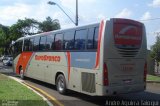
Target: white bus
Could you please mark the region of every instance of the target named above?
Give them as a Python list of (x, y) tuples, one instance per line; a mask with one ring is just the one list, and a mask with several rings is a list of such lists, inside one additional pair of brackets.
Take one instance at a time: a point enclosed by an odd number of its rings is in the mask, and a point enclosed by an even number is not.
[(103, 96), (117, 94), (128, 93), (135, 92), (144, 91), (146, 86), (146, 75), (147, 71), (146, 54), (147, 47), (146, 44), (146, 37), (145, 28), (143, 24), (139, 22), (133, 20), (127, 19), (114, 18), (109, 20), (103, 20), (99, 23), (78, 27), (48, 32), (26, 37), (21, 38), (16, 41), (14, 45), (14, 64), (13, 66), (16, 73), (20, 75), (21, 78), (28, 77), (49, 83), (56, 85), (58, 92), (64, 95), (68, 89), (86, 94), (93, 96)]

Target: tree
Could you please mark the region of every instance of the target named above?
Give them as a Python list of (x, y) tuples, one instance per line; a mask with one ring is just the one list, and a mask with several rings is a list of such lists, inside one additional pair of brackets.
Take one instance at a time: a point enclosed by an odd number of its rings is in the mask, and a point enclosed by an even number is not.
[(46, 20), (41, 23), (40, 22), (39, 28), (41, 31), (42, 32), (52, 31), (55, 30), (60, 29), (59, 19), (58, 21), (58, 19), (52, 20), (51, 17), (47, 17)]
[(60, 29), (60, 25), (58, 20), (57, 19), (53, 20), (49, 17), (47, 17), (45, 21), (41, 22), (36, 21), (38, 20), (26, 18), (24, 20), (20, 19), (14, 24), (10, 27), (6, 26), (0, 24), (0, 54), (2, 54), (2, 52), (6, 52), (4, 53), (7, 54), (8, 49), (12, 41), (14, 41), (21, 37), (28, 35), (32, 35), (42, 32), (50, 31)]
[(9, 27), (5, 26), (0, 24), (0, 46), (6, 45), (4, 44), (8, 41), (9, 31)]
[(156, 38), (156, 42), (155, 43), (151, 48), (151, 57), (154, 59), (158, 62), (160, 62), (160, 36), (157, 36)]
[(16, 24), (13, 24), (10, 28), (10, 36), (11, 34), (10, 38), (11, 40), (15, 40), (21, 37), (28, 35), (32, 35), (42, 32), (52, 31), (53, 30), (60, 29), (60, 25), (58, 20), (56, 19), (57, 20), (53, 20), (49, 17), (47, 17), (46, 20), (41, 23), (34, 19), (24, 18), (26, 19), (22, 20), (19, 19)]
[(9, 28), (10, 27), (6, 26), (0, 24), (0, 54), (2, 54), (2, 52), (8, 53), (7, 52), (7, 48), (9, 48), (10, 39), (9, 38)]
[(18, 20), (16, 24), (14, 24), (10, 27), (10, 31), (11, 39), (14, 40), (18, 39), (19, 38), (27, 35), (31, 35), (35, 34), (39, 32), (39, 22), (33, 19), (26, 18), (23, 20)]
[[(160, 36), (157, 36), (156, 38), (156, 42), (155, 43), (151, 48), (151, 53), (150, 54), (151, 58), (154, 58), (152, 59), (156, 60), (156, 62), (157, 68), (158, 66), (159, 68), (160, 56)], [(156, 71), (158, 72), (158, 68), (157, 69)]]

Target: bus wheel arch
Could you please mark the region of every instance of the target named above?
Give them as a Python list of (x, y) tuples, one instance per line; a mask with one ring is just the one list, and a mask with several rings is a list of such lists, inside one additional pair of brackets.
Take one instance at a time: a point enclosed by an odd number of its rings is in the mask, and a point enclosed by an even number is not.
[(67, 90), (67, 86), (66, 79), (64, 73), (60, 72), (57, 72), (56, 75), (55, 79), (55, 83), (57, 90), (60, 94), (66, 94)]
[(20, 65), (19, 68), (19, 73), (20, 77), (22, 80), (25, 79), (23, 67)]
[(20, 72), (23, 68), (21, 64), (18, 69), (19, 69), (18, 72), (20, 75)]

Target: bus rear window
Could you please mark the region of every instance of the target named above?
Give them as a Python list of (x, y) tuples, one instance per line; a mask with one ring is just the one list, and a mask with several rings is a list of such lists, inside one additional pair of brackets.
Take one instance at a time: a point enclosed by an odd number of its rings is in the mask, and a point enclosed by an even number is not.
[(123, 19), (122, 21), (120, 20), (116, 22), (114, 22), (113, 34), (114, 34), (115, 45), (119, 47), (132, 47), (139, 48), (141, 46), (142, 38), (142, 25), (137, 22), (138, 23), (134, 22), (133, 22), (129, 20), (124, 21)]

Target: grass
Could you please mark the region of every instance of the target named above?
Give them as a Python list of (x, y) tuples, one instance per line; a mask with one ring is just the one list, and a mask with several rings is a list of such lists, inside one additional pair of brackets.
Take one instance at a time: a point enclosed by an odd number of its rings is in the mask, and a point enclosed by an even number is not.
[(159, 81), (160, 83), (160, 77), (151, 75), (147, 75), (147, 80), (150, 81)]
[(9, 106), (7, 105), (22, 106), (48, 106), (48, 104), (38, 95), (31, 90), (17, 82), (1, 74), (0, 75), (0, 105)]

